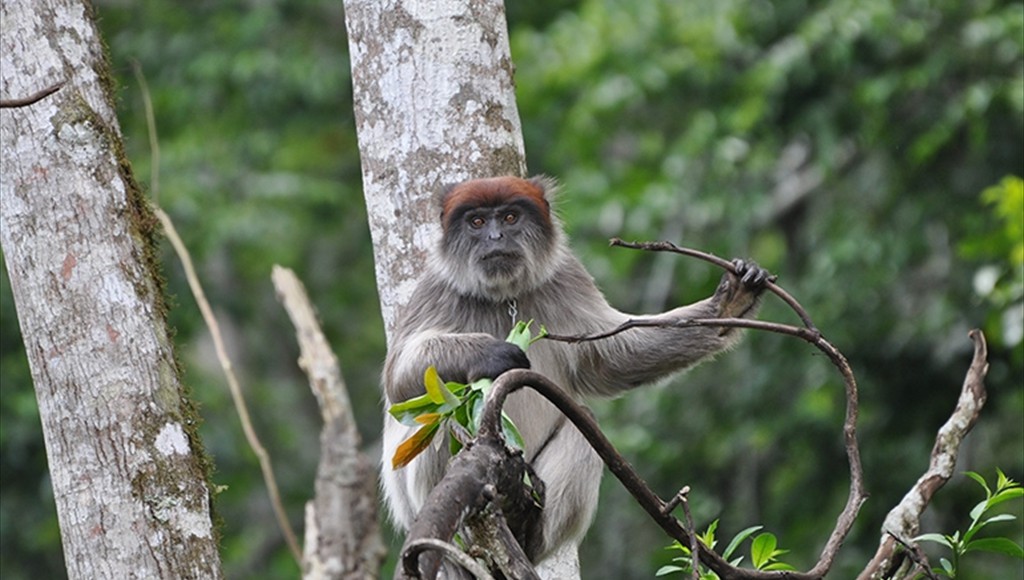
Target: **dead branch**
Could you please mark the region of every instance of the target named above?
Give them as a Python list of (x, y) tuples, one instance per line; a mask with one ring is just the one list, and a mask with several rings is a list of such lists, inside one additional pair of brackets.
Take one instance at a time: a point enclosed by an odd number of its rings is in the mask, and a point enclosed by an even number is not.
[(883, 524), (883, 537), (875, 555), (859, 576), (859, 580), (872, 580), (897, 577), (891, 565), (900, 543), (910, 543), (912, 538), (917, 535), (920, 528), (920, 517), (934, 495), (952, 476), (961, 443), (978, 419), (987, 397), (984, 381), (988, 369), (987, 356), (987, 344), (983, 333), (976, 329), (968, 332), (975, 345), (973, 359), (965, 378), (956, 407), (949, 418), (938, 431), (931, 455), (929, 467), (895, 508), (889, 512)]
[(298, 363), (309, 378), (310, 386), (319, 406), (323, 422), (320, 438), (321, 450), (316, 479), (314, 499), (307, 503), (303, 561), (303, 575), (306, 580), (374, 577), (378, 572), (386, 552), (380, 534), (377, 513), (377, 495), (375, 471), (369, 459), (359, 452), (361, 441), (338, 361), (320, 328), (315, 311), (302, 284), (291, 270), (275, 265), (271, 274), (276, 292), (295, 328), (301, 354)]
[[(216, 354), (225, 376), (246, 440), (257, 457), (268, 494), (279, 528), (297, 564), (302, 566), (302, 553), (283, 504), (269, 454), (261, 442), (252, 424), (245, 399), (222, 338), (220, 328), (195, 269), (190, 253), (179, 235), (169, 215), (157, 206), (154, 211), (181, 264), (190, 288), (213, 340)], [(157, 143), (155, 118), (153, 114), (149, 92), (140, 69), (135, 72), (142, 81), (142, 88), (147, 110), (147, 125), (151, 146)], [(54, 86), (32, 97), (42, 98), (61, 88), (63, 83)], [(152, 152), (154, 165), (153, 173), (158, 176), (159, 154), (157, 147)], [(159, 180), (152, 184), (155, 197), (159, 195)]]

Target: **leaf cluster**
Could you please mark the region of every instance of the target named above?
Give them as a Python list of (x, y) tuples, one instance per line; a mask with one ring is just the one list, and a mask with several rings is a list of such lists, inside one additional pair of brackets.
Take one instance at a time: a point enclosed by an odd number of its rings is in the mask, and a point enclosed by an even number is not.
[(1016, 516), (1006, 513), (989, 515), (994, 507), (1004, 502), (1024, 497), (1024, 488), (1018, 483), (1007, 477), (998, 467), (995, 489), (990, 488), (983, 476), (975, 472), (966, 472), (966, 475), (978, 483), (985, 491), (985, 499), (976, 504), (970, 512), (971, 522), (962, 535), (959, 529), (950, 535), (935, 533), (927, 533), (914, 538), (915, 542), (932, 542), (943, 546), (949, 550), (951, 555), (940, 559), (941, 568), (938, 572), (950, 578), (962, 578), (961, 558), (971, 552), (987, 552), (1001, 554), (1019, 559), (1024, 559), (1024, 548), (1008, 537), (999, 536), (977, 537), (978, 533), (989, 524), (1015, 520)]
[[(446, 427), (449, 434), (449, 451), (453, 455), (459, 452), (479, 431), (484, 403), (492, 385), (492, 378), (482, 378), (468, 384), (442, 381), (435, 367), (430, 365), (424, 375), (425, 394), (392, 405), (388, 411), (396, 420), (405, 425), (419, 428), (398, 446), (392, 458), (392, 468), (397, 469), (405, 466), (421, 453), (429, 448), (436, 435)], [(532, 322), (519, 321), (511, 331), (505, 341), (515, 344), (525, 351), (535, 341), (547, 334), (543, 327), (535, 338), (529, 329)], [(524, 447), (522, 437), (512, 420), (502, 412), (502, 430), (506, 440), (513, 446), (520, 449)]]
[[(789, 550), (778, 549), (776, 536), (768, 531), (755, 535), (764, 526), (756, 525), (742, 530), (733, 537), (721, 555), (734, 566), (740, 566), (745, 558), (741, 555), (735, 556), (738, 549), (745, 541), (752, 538), (749, 550), (750, 561), (754, 569), (764, 571), (795, 571), (793, 566), (780, 560), (779, 557), (786, 554)], [(655, 575), (659, 577), (677, 573), (692, 574), (693, 559), (690, 547), (676, 541), (665, 549), (682, 553), (671, 560), (675, 563), (660, 567)], [(716, 532), (719, 520), (715, 519), (704, 532), (697, 534), (697, 539), (704, 548), (713, 550), (717, 544)], [(699, 579), (704, 580), (718, 580), (718, 575), (698, 563)]]

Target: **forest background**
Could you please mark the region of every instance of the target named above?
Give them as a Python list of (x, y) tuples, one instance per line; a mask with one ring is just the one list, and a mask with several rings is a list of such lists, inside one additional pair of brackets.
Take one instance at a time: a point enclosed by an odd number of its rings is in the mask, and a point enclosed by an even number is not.
[[(1024, 3), (981, 0), (836, 0), (832, 2), (709, 0), (519, 0), (507, 5), (519, 104), (531, 172), (557, 176), (563, 187), (558, 207), (577, 251), (614, 304), (627, 311), (655, 311), (710, 295), (720, 272), (683, 258), (607, 248), (607, 238), (668, 240), (727, 256), (750, 256), (774, 272), (850, 360), (861, 386), (860, 434), (869, 499), (840, 557), (836, 578), (853, 575), (874, 552), (882, 519), (925, 468), (936, 431), (952, 408), (971, 356), (968, 328), (983, 327), (990, 341), (989, 401), (957, 464), (993, 479), (997, 466), (1018, 482), (1024, 479), (1024, 157)], [(132, 63), (138, 62), (152, 92), (162, 156), (160, 201), (192, 251), (242, 377), (257, 428), (272, 455), (293, 524), (301, 528), (303, 503), (312, 494), (320, 417), (297, 361), (293, 331), (273, 295), (269, 274), (275, 262), (294, 269), (307, 285), (342, 365), (368, 454), (379, 455), (380, 401), (378, 375), (385, 348), (362, 192), (342, 5), (337, 1), (259, 0), (232, 2), (96, 0), (100, 24), (119, 83), (119, 114), (134, 169), (143, 183), (151, 172), (146, 122)], [(840, 377), (809, 346), (785, 337), (751, 333), (737, 350), (666, 384), (593, 405), (605, 431), (663, 497), (688, 484), (698, 528), (720, 518), (720, 537), (760, 523), (776, 534), (796, 566), (812, 562), (846, 497), (848, 483), (840, 431), (844, 407)], [(202, 406), (204, 444), (216, 462), (225, 570), (229, 578), (291, 578), (298, 573), (276, 527), (254, 455), (246, 445), (211, 344), (177, 262), (165, 247), (164, 266), (186, 383)], [(5, 270), (0, 269), (0, 562), (4, 579), (59, 578), (65, 575), (39, 419)], [(583, 578), (650, 578), (673, 554), (660, 548), (668, 543), (611, 478), (605, 478), (598, 519), (581, 548)], [(950, 533), (965, 526), (981, 489), (960, 474), (938, 496), (922, 531)], [(975, 577), (1022, 577), (1022, 562), (999, 556), (975, 555)], [(788, 320), (785, 309), (769, 300), (761, 318)], [(1020, 519), (993, 530), (1022, 542)]]

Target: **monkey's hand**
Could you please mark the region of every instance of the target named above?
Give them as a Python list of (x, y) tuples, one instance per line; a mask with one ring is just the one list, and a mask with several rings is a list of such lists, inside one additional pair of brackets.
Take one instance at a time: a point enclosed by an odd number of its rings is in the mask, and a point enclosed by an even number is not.
[(480, 350), (474, 360), (470, 362), (466, 370), (469, 383), (481, 378), (496, 378), (505, 371), (517, 368), (529, 369), (531, 365), (526, 353), (517, 345), (497, 339), (480, 344)]
[(719, 316), (725, 318), (740, 318), (754, 315), (759, 304), (761, 295), (769, 281), (773, 281), (776, 277), (752, 261), (747, 261), (740, 259), (733, 259), (732, 263), (736, 270), (735, 274), (728, 272), (724, 274), (715, 295), (719, 306)]

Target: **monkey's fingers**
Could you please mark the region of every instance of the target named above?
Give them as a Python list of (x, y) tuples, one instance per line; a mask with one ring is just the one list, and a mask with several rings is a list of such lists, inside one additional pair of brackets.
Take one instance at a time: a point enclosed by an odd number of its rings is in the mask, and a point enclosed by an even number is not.
[(756, 262), (736, 258), (731, 261), (736, 271), (736, 275), (744, 286), (754, 288), (763, 288), (767, 282), (773, 282), (778, 278), (765, 269), (760, 267)]

